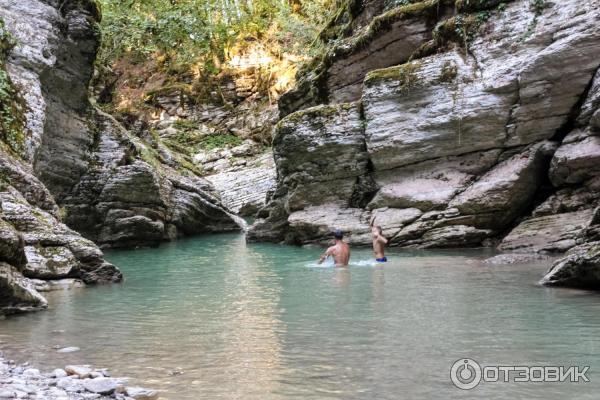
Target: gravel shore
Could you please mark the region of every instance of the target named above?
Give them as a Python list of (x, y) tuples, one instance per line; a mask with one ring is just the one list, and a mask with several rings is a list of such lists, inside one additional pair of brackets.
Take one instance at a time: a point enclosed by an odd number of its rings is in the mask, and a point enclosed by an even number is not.
[(84, 400), (93, 399), (106, 400), (110, 399), (125, 400), (154, 400), (159, 398), (157, 391), (139, 387), (127, 386), (126, 379), (122, 378), (112, 378), (106, 369), (95, 369), (87, 365), (69, 365), (62, 369), (56, 369), (50, 372), (44, 373), (26, 363), (19, 365), (0, 354), (0, 399), (71, 400)]

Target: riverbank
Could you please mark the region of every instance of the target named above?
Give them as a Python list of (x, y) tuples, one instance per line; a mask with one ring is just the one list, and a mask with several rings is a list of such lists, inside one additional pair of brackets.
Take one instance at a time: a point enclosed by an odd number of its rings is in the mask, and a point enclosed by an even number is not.
[(0, 399), (33, 399), (56, 400), (68, 399), (73, 400), (96, 399), (101, 400), (108, 399), (127, 400), (131, 399), (142, 400), (153, 400), (159, 398), (158, 391), (126, 385), (126, 378), (111, 378), (109, 372), (105, 369), (95, 369), (86, 365), (71, 365), (45, 373), (27, 363), (18, 365), (12, 360), (6, 359), (0, 351)]

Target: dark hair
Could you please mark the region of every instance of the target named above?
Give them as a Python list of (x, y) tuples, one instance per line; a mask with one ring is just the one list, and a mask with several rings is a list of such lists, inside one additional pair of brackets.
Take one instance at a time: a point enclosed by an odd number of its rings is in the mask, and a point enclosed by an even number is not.
[(343, 233), (340, 229), (336, 229), (333, 233), (334, 237), (339, 240), (343, 239)]

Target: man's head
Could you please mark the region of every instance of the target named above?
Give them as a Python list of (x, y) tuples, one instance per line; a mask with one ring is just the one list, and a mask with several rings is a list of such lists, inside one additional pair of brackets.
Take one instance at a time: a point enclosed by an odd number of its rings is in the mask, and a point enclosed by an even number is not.
[(342, 240), (343, 238), (343, 232), (339, 229), (335, 229), (333, 233), (335, 239), (338, 240)]

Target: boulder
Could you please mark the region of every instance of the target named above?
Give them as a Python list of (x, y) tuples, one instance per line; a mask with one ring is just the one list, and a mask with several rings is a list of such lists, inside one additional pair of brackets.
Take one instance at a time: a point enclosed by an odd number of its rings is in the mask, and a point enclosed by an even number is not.
[(445, 157), (419, 163), (406, 167), (378, 172), (374, 174), (375, 180), (380, 189), (366, 208), (371, 209), (384, 207), (403, 208), (417, 208), (423, 211), (434, 209), (446, 208), (451, 199), (466, 188), (478, 175), (486, 171), (496, 163), (501, 151), (493, 150), (486, 152), (477, 152), (465, 156), (451, 157)]
[(91, 379), (85, 379), (82, 381), (82, 385), (87, 391), (103, 395), (108, 395), (114, 393), (120, 385), (118, 381), (115, 379), (103, 377), (99, 377)]
[(553, 184), (558, 187), (566, 185), (580, 183), (592, 177), (600, 174), (600, 136), (590, 136), (580, 141), (561, 145), (556, 152), (551, 163), (550, 174), (550, 178)]
[(4, 262), (0, 262), (0, 314), (11, 314), (42, 309), (47, 307), (47, 300), (39, 294), (31, 283), (14, 267)]
[(68, 248), (61, 246), (50, 246), (46, 247), (36, 246), (26, 246), (25, 251), (27, 262), (23, 271), (24, 275), (30, 278), (43, 279), (62, 279), (74, 274), (79, 265), (78, 261)]
[(461, 214), (469, 215), (486, 214), (493, 214), (498, 217), (490, 223), (492, 228), (502, 228), (519, 216), (530, 203), (542, 181), (550, 158), (556, 147), (552, 142), (542, 142), (532, 146), (502, 162), (485, 174), (449, 203), (449, 207), (457, 208)]
[(506, 251), (531, 252), (564, 252), (575, 246), (587, 227), (591, 224), (593, 214), (593, 210), (589, 209), (579, 211), (529, 218), (522, 222), (509, 233), (502, 241), (499, 246), (499, 250)]
[(13, 226), (0, 218), (0, 261), (4, 261), (17, 267), (23, 266), (25, 262), (25, 255), (22, 236), (21, 237)]
[(551, 286), (564, 286), (589, 289), (600, 290), (600, 242), (594, 242), (589, 244), (572, 248), (565, 257), (555, 262), (540, 282), (541, 284)]
[(337, 229), (343, 230), (345, 241), (351, 244), (364, 244), (370, 242), (371, 238), (368, 215), (364, 215), (363, 210), (354, 208), (344, 208), (334, 204), (326, 204), (326, 205), (307, 207), (305, 210), (293, 212), (288, 218), (289, 228), (289, 235), (293, 237), (293, 242), (298, 243), (317, 242), (325, 244), (331, 242), (333, 237), (332, 232)]
[[(101, 281), (118, 281), (122, 279), (120, 271), (114, 266), (106, 262), (100, 249), (92, 242), (83, 238), (79, 234), (60, 222), (55, 216), (32, 205), (14, 187), (10, 186), (4, 191), (0, 191), (0, 205), (4, 227), (10, 225), (22, 240), (25, 264), (20, 267), (25, 275), (32, 278), (41, 279), (82, 278), (87, 283), (93, 283)], [(101, 275), (94, 271), (103, 272)]]
[(417, 220), (423, 213), (422, 211), (416, 208), (407, 208), (403, 209), (389, 208), (379, 208), (371, 211), (371, 218), (373, 219), (374, 225), (381, 226), (384, 236), (391, 238), (397, 235), (403, 227)]
[(366, 172), (368, 160), (364, 142), (364, 135), (358, 104), (344, 104), (337, 106), (319, 106), (292, 115), (282, 120), (277, 126), (273, 144), (274, 156), (279, 178), (278, 185), (287, 191), (286, 208), (291, 211), (300, 210), (307, 206), (323, 204), (339, 201), (349, 203), (355, 188), (356, 178)]
[(89, 366), (85, 365), (69, 365), (64, 368), (68, 375), (73, 375), (77, 377), (82, 379), (84, 378), (88, 378), (92, 370)]

